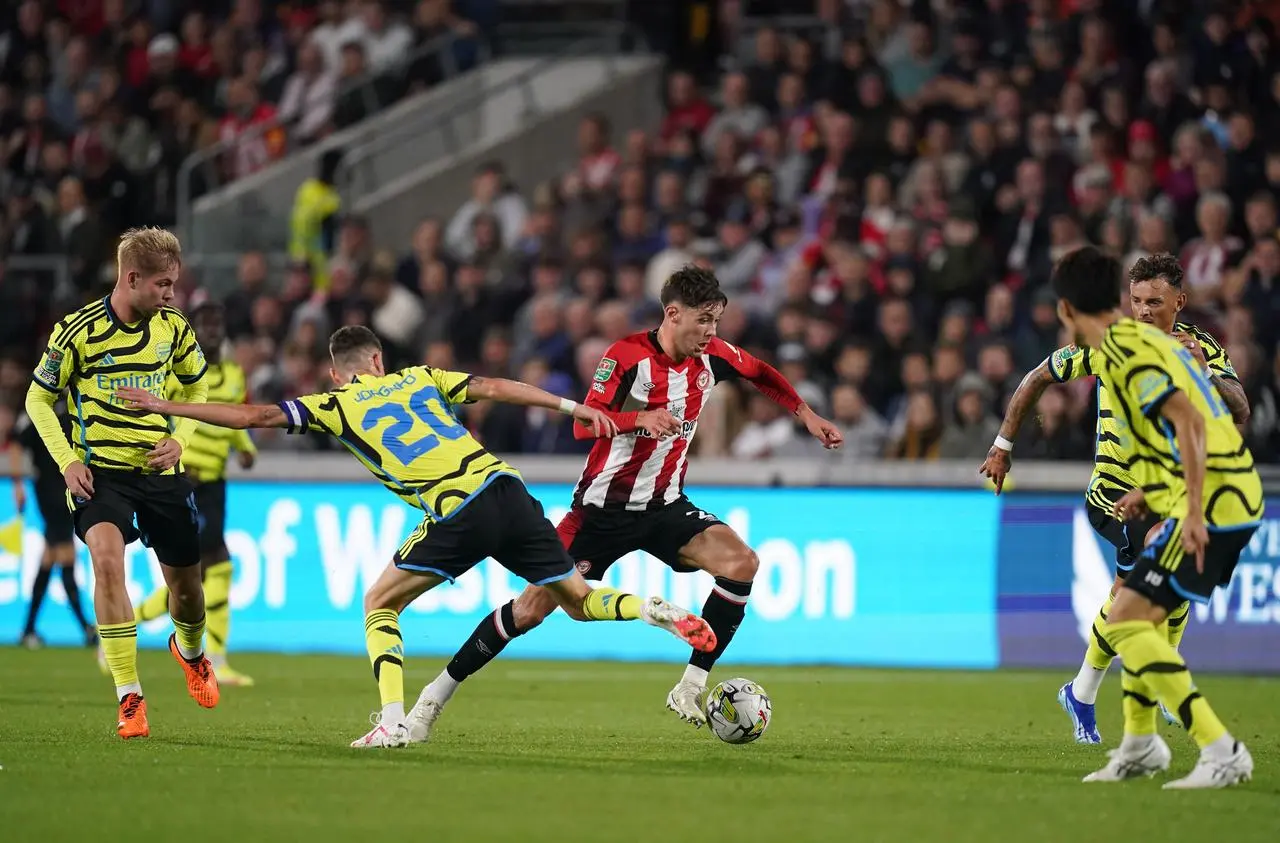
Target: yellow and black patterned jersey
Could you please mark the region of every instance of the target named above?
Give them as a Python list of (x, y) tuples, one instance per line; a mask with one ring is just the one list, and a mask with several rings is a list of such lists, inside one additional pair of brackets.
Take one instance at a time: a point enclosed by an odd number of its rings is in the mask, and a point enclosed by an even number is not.
[[(197, 423), (182, 454), (183, 465), (202, 483), (213, 482), (224, 478), (231, 450), (248, 453), (256, 453), (256, 448), (247, 430), (234, 430), (204, 423)], [(243, 369), (233, 361), (224, 360), (208, 366), (205, 376), (209, 402), (236, 404), (244, 403), (247, 398), (247, 381)], [(170, 400), (182, 401), (184, 387), (175, 375), (167, 384), (167, 393)]]
[[(1137, 485), (1127, 468), (1129, 458), (1128, 431), (1127, 422), (1117, 414), (1112, 398), (1100, 379), (1097, 383), (1097, 415), (1094, 471), (1086, 495), (1087, 500), (1110, 512), (1111, 502)], [(1094, 353), (1090, 348), (1071, 345), (1058, 349), (1048, 359), (1049, 371), (1057, 382), (1065, 382), (1079, 378), (1097, 375)], [(1221, 377), (1236, 379), (1235, 371), (1224, 349), (1211, 334), (1189, 323), (1177, 323), (1173, 331), (1187, 333), (1195, 337), (1200, 344), (1211, 372)]]
[(437, 521), (458, 509), (498, 475), (520, 476), (514, 468), (487, 452), (458, 421), (452, 408), (466, 402), (470, 375), (424, 367), (412, 367), (380, 377), (363, 376), (331, 392), (300, 397), (280, 403), (291, 433), (318, 431), (332, 434), (393, 492)]
[(162, 415), (124, 407), (113, 394), (121, 387), (133, 385), (163, 398), (171, 373), (183, 384), (193, 384), (203, 377), (207, 364), (188, 320), (176, 309), (166, 306), (151, 316), (133, 324), (124, 323), (113, 310), (108, 297), (96, 301), (65, 317), (54, 329), (48, 348), (33, 374), (33, 382), (56, 395), (67, 389), (73, 425), (72, 442), (77, 457), (90, 466), (151, 472), (146, 455), (160, 439), (170, 436), (169, 421)]
[(1239, 527), (1259, 521), (1263, 507), (1262, 486), (1251, 455), (1234, 424), (1231, 413), (1199, 363), (1179, 341), (1153, 327), (1124, 318), (1107, 330), (1100, 349), (1094, 351), (1093, 362), (1118, 416), (1127, 423), (1130, 452), (1128, 463), (1129, 474), (1146, 493), (1148, 506), (1157, 516), (1181, 518), (1187, 514), (1187, 498), (1181, 455), (1172, 424), (1159, 413), (1165, 401), (1176, 392), (1182, 392), (1205, 418), (1206, 474), (1204, 487), (1205, 519), (1210, 526), (1224, 528)]

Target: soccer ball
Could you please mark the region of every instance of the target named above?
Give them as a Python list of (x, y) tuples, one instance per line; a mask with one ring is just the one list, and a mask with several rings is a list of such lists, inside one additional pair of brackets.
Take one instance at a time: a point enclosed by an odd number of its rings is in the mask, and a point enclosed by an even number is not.
[(771, 718), (771, 700), (767, 693), (759, 684), (744, 678), (735, 678), (724, 681), (713, 687), (706, 697), (705, 710), (711, 729), (720, 740), (737, 745), (757, 740), (765, 731)]

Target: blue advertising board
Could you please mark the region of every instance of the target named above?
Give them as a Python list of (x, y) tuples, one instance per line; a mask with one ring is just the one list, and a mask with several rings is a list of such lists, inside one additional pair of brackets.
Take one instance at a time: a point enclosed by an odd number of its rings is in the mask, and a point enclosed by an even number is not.
[[(998, 623), (1002, 666), (1075, 667), (1082, 658), (1085, 638), (1114, 578), (1114, 548), (1092, 531), (1079, 495), (1013, 495), (1003, 502), (1000, 525)], [(1268, 499), (1261, 526), (1242, 555), (1230, 585), (1217, 590), (1208, 604), (1193, 607), (1181, 650), (1197, 671), (1280, 673), (1280, 500)]]
[[(712, 489), (692, 490), (691, 497), (743, 535), (760, 556), (760, 566), (745, 620), (724, 660), (755, 663), (877, 665), (991, 668), (998, 663), (996, 562), (1000, 507), (994, 496), (972, 492), (847, 489)], [(234, 559), (232, 649), (364, 653), (361, 596), (414, 525), (418, 514), (373, 483), (294, 483), (249, 481), (229, 485), (227, 542)], [(405, 614), (403, 625), (409, 654), (450, 655), (486, 613), (518, 593), (523, 584), (489, 559), (467, 575), (422, 597)], [(560, 614), (508, 648), (513, 657), (684, 661), (688, 650), (664, 633), (635, 624), (597, 624), (589, 632)], [(604, 582), (640, 594), (659, 594), (698, 612), (713, 582), (706, 574), (674, 574), (656, 560), (638, 552), (614, 565)], [(21, 556), (0, 554), (0, 640), (17, 641), (43, 543), (38, 516), (31, 514), (25, 526)], [(40, 620), (40, 632), (52, 643), (73, 643), (79, 639), (56, 580)], [(128, 587), (135, 602), (158, 583), (158, 567), (148, 550), (135, 543), (126, 553)], [(569, 486), (533, 486), (553, 521), (563, 515), (571, 490)], [(162, 646), (171, 626), (164, 618), (140, 626), (142, 646)], [(0, 481), (0, 525), (14, 517), (11, 490)], [(87, 556), (80, 548), (81, 587), (91, 595)]]

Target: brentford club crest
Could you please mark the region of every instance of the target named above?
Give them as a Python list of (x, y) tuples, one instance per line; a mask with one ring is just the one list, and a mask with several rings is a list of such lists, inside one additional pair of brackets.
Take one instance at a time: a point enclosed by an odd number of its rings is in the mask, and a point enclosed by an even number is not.
[(699, 390), (706, 390), (711, 384), (711, 375), (709, 371), (704, 370), (697, 376), (696, 385)]
[(586, 575), (590, 570), (592, 566), (592, 562), (583, 560), (576, 563), (576, 568), (579, 573)]

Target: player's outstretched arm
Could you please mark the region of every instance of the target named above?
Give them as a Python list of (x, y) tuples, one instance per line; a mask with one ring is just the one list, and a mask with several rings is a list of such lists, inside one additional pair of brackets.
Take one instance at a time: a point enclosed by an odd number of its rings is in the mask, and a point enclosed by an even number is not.
[(140, 409), (160, 414), (194, 420), (232, 429), (288, 427), (288, 421), (283, 410), (278, 405), (264, 405), (174, 402), (162, 399), (146, 391), (133, 387), (123, 387), (115, 393), (117, 398), (133, 409)]
[(598, 438), (610, 438), (618, 434), (618, 426), (609, 414), (595, 408), (556, 396), (540, 388), (518, 381), (500, 378), (486, 378), (473, 376), (467, 384), (467, 398), (472, 399), (486, 399), (520, 405), (536, 407), (557, 411), (571, 416), (582, 424), (590, 427)]
[(745, 351), (721, 340), (714, 348), (713, 369), (720, 380), (727, 374), (732, 374), (747, 380), (760, 392), (793, 415), (806, 427), (807, 431), (828, 449), (839, 448), (843, 442), (843, 434), (837, 426), (819, 415), (806, 404), (789, 381), (776, 368)]
[(994, 482), (996, 495), (1000, 494), (1011, 464), (1012, 441), (1017, 435), (1026, 417), (1036, 405), (1046, 389), (1057, 380), (1050, 367), (1050, 358), (1048, 358), (1024, 377), (1010, 399), (997, 437), (979, 471)]

